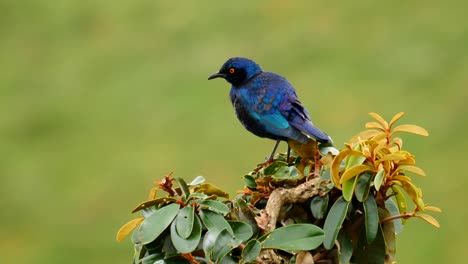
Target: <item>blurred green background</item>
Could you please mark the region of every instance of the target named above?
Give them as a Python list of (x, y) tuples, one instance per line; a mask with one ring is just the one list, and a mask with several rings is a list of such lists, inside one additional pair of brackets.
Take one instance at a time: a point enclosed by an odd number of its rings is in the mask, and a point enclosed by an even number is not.
[(430, 137), (407, 136), (405, 146), (415, 154), (419, 165), (425, 169), (428, 177), (414, 179), (424, 190), (425, 201), (443, 208), (443, 214), (437, 216), (443, 226), (438, 230), (418, 219), (410, 220), (397, 242), (398, 263), (464, 263), (468, 257), (468, 240), (465, 227), (468, 215), (466, 190), (468, 182), (463, 164), (467, 157), (468, 43), (467, 3), (460, 1), (353, 1), (334, 3), (327, 1), (234, 1), (223, 3), (212, 1), (69, 1), (3, 0), (0, 5), (0, 258), (2, 263), (129, 263), (133, 252), (130, 239), (118, 244), (115, 240), (116, 230), (133, 217), (129, 211), (146, 198), (153, 181), (172, 171), (188, 180), (199, 175), (233, 193), (243, 187), (241, 176), (268, 155), (274, 142), (250, 135), (238, 122), (228, 99), (229, 85), (221, 80), (207, 81), (208, 75), (216, 71), (228, 57), (243, 56), (256, 60), (264, 69), (282, 74), (293, 83), (316, 124), (333, 137), (338, 147), (360, 130), (369, 119), (368, 112), (376, 111), (388, 119), (400, 110), (407, 113), (402, 122), (421, 125), (430, 132)]

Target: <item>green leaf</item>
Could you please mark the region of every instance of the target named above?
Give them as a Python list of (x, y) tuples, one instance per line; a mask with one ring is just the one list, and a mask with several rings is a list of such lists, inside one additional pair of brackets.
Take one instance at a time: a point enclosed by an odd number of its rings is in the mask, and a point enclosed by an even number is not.
[(174, 177), (175, 180), (178, 184), (181, 189), (183, 196), (184, 200), (188, 198), (190, 194), (190, 191), (187, 184), (183, 178), (178, 177)]
[[(382, 224), (380, 229), (383, 235), (385, 246), (386, 261), (389, 263), (393, 263), (395, 259), (396, 249), (396, 235), (394, 221), (389, 221)], [(388, 210), (379, 208), (379, 217), (380, 219), (384, 219), (390, 217), (390, 213)]]
[(179, 211), (180, 205), (175, 203), (173, 203), (155, 211), (153, 214), (146, 218), (134, 232), (134, 234), (132, 237), (133, 243), (147, 244), (151, 242), (157, 238), (171, 223), (174, 219)]
[(207, 229), (216, 232), (216, 230), (219, 234), (223, 229), (227, 229), (231, 234), (233, 234), (233, 230), (229, 224), (223, 216), (217, 213), (213, 212), (209, 210), (202, 210), (204, 209), (200, 210), (199, 215), (204, 225), (205, 225)]
[(306, 250), (311, 250), (316, 248), (322, 244), (324, 237), (324, 233), (322, 229), (314, 225), (310, 224), (293, 224), (276, 229), (260, 238), (263, 242), (262, 243), (262, 248), (270, 248), (283, 250), (287, 251)]
[(368, 197), (363, 204), (365, 216), (365, 223), (366, 235), (367, 241), (369, 244), (373, 242), (376, 237), (379, 226), (379, 221), (378, 208), (375, 200), (373, 195), (369, 195)]
[(358, 263), (381, 264), (385, 263), (386, 247), (382, 232), (380, 228), (378, 228), (377, 236), (371, 244), (367, 244), (366, 239), (365, 229), (361, 229), (361, 230), (358, 242), (358, 247), (355, 253), (354, 263)]
[(165, 263), (164, 260), (164, 254), (162, 253), (155, 253), (157, 254), (152, 254), (148, 255), (141, 259), (138, 263), (145, 264), (163, 263)]
[(334, 157), (335, 156), (339, 154), (339, 150), (334, 147), (332, 143), (320, 143), (318, 146), (319, 151), (321, 155), (325, 156), (329, 154), (327, 153), (331, 153)]
[(177, 220), (179, 219), (177, 219), (172, 223), (171, 228), (171, 239), (174, 246), (180, 254), (181, 253), (188, 253), (192, 252), (196, 248), (200, 241), (202, 230), (201, 222), (197, 215), (194, 217), (195, 221), (193, 223), (193, 230), (190, 236), (185, 239), (180, 236), (179, 235), (176, 230)]
[(273, 179), (282, 180), (293, 180), (300, 179), (301, 177), (301, 175), (296, 167), (292, 166), (286, 166), (278, 168), (272, 177)]
[(257, 186), (256, 182), (254, 177), (250, 175), (245, 175), (244, 178), (244, 183), (245, 183), (247, 187), (252, 188), (256, 188)]
[[(348, 156), (346, 163), (346, 167), (344, 168), (348, 169), (351, 168), (355, 166), (362, 165), (363, 163), (366, 159), (366, 157), (362, 155), (351, 155), (353, 156)], [(359, 144), (356, 145), (360, 147), (358, 149), (354, 148), (354, 150), (360, 151), (360, 149), (361, 149)]]
[(326, 211), (327, 213), (329, 199), (329, 195), (328, 194), (323, 197), (318, 196), (318, 195), (313, 197), (310, 203), (310, 209), (312, 214), (315, 219), (322, 219), (325, 215)]
[(228, 221), (233, 231), (233, 235), (237, 238), (241, 239), (243, 241), (247, 241), (253, 234), (252, 227), (251, 229), (250, 225), (240, 221)]
[(259, 255), (261, 250), (261, 245), (258, 241), (258, 240), (253, 239), (248, 242), (247, 243), (244, 248), (241, 255), (241, 259), (240, 263), (242, 264), (250, 262), (254, 262)]
[(191, 193), (188, 200), (195, 199), (203, 200), (211, 198), (209, 196), (203, 193)]
[(273, 162), (265, 168), (264, 169), (264, 175), (271, 175), (275, 174), (275, 173), (278, 169), (283, 167), (287, 167), (288, 164), (286, 162), (280, 161), (275, 161)]
[(366, 172), (359, 176), (355, 190), (355, 195), (358, 201), (362, 202), (366, 200), (369, 194), (371, 184), (371, 180), (374, 175), (372, 173)]
[(176, 229), (179, 236), (185, 239), (189, 237), (192, 232), (193, 227), (194, 223), (194, 207), (190, 206), (186, 206), (180, 210), (174, 222), (175, 222)]
[(219, 264), (238, 264), (238, 262), (234, 260), (235, 259), (231, 256), (227, 254), (225, 255), (219, 260)]
[(308, 176), (310, 175), (312, 166), (313, 165), (309, 164), (305, 166), (303, 170), (303, 175), (307, 177)]
[(241, 240), (234, 237), (231, 232), (230, 233), (227, 229), (223, 229), (219, 234), (216, 239), (213, 250), (212, 255), (213, 253), (213, 259), (217, 263), (227, 254), (233, 249), (239, 246), (242, 242)]
[[(385, 201), (385, 206), (386, 208), (389, 212), (390, 216), (392, 216), (399, 215), (400, 213), (398, 207), (396, 203), (393, 199), (390, 198)], [(402, 219), (400, 218), (398, 218), (391, 221), (389, 222), (393, 222), (395, 231), (397, 235), (398, 234), (401, 233), (403, 229)]]
[(348, 209), (349, 202), (348, 202), (342, 197), (341, 197), (335, 201), (328, 214), (324, 224), (324, 229), (325, 235), (323, 243), (325, 248), (329, 250), (329, 249), (333, 248), (335, 241), (342, 226), (342, 224), (345, 218), (346, 213)]
[(206, 232), (204, 236), (203, 241), (202, 247), (205, 254), (206, 258), (212, 259), (212, 251), (213, 251), (216, 240), (219, 234), (222, 230), (208, 230), (208, 232)]
[(342, 191), (343, 197), (346, 201), (351, 201), (354, 191), (355, 187), (357, 183), (358, 177), (353, 178), (343, 183), (342, 187)]
[(379, 170), (376, 175), (374, 179), (374, 185), (377, 191), (379, 190), (383, 182), (384, 177), (385, 173), (385, 170), (383, 168)]
[(413, 201), (415, 204), (419, 209), (423, 209), (424, 208), (424, 204), (421, 198), (421, 192), (419, 188), (418, 188), (412, 183), (408, 181), (401, 181), (402, 186), (401, 186)]
[(202, 200), (204, 201), (200, 201), (199, 204), (201, 209), (207, 209), (214, 212), (222, 214), (226, 214), (230, 212), (230, 211), (229, 207), (225, 204), (221, 202), (214, 200)]
[(234, 203), (235, 207), (234, 208), (234, 213), (237, 219), (246, 223), (250, 225), (255, 236), (258, 232), (258, 226), (256, 221), (255, 218), (256, 215), (252, 211), (247, 204), (243, 199), (236, 199)]
[(351, 239), (342, 229), (339, 233), (338, 238), (337, 237), (340, 246), (339, 249), (339, 263), (342, 264), (349, 264), (351, 258), (353, 254), (353, 244)]
[[(407, 201), (405, 195), (403, 194), (403, 190), (402, 190), (397, 186), (392, 186), (392, 189), (395, 194), (397, 205), (399, 209), (400, 214), (403, 214), (408, 212)], [(405, 224), (406, 220), (404, 219), (402, 219), (402, 223)]]
[(187, 185), (192, 186), (193, 186), (201, 184), (205, 182), (207, 180), (202, 176), (198, 176)]

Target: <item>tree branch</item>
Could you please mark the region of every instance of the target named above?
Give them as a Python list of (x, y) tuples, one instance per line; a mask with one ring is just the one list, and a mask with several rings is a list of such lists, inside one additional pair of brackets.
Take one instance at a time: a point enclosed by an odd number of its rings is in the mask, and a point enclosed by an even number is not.
[[(320, 178), (316, 177), (299, 185), (294, 188), (289, 189), (283, 188), (279, 188), (274, 190), (269, 197), (266, 207), (261, 213), (260, 219), (266, 219), (266, 223), (264, 227), (264, 232), (267, 233), (272, 231), (275, 229), (281, 209), (284, 205), (305, 202), (312, 197), (319, 193), (319, 184)], [(262, 261), (266, 263), (286, 263), (285, 259), (277, 254), (274, 250), (267, 249), (269, 250), (263, 250), (260, 256)]]

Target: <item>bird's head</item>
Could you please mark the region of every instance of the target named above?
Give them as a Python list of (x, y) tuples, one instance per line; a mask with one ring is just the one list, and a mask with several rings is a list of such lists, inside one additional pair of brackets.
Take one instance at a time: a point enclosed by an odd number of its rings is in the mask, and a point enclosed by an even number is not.
[(224, 63), (219, 71), (209, 76), (208, 80), (221, 77), (225, 79), (228, 82), (235, 86), (241, 85), (247, 81), (254, 76), (262, 72), (262, 70), (259, 65), (250, 59), (238, 57), (234, 57), (229, 59)]

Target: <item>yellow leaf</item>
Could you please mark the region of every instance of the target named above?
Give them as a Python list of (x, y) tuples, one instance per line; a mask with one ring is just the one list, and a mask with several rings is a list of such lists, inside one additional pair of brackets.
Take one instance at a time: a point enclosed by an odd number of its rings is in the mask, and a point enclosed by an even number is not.
[(397, 174), (397, 175), (392, 176), (392, 180), (396, 180), (401, 182), (404, 181), (410, 182), (412, 181), (411, 178), (410, 178), (406, 176), (401, 174)]
[(351, 144), (358, 142), (360, 141), (358, 140), (364, 141), (374, 137), (375, 136), (380, 133), (382, 133), (382, 132), (377, 130), (371, 129), (369, 129), (361, 132), (354, 136), (348, 143)]
[(392, 154), (391, 153), (391, 151), (387, 148), (385, 144), (380, 144), (375, 147), (373, 153), (374, 151), (374, 156), (378, 158), (384, 157), (384, 156)]
[(352, 178), (366, 171), (374, 171), (374, 168), (367, 165), (360, 164), (362, 165), (357, 165), (350, 168), (346, 170), (345, 171), (341, 177), (340, 180), (340, 184), (347, 181)]
[(155, 187), (151, 189), (149, 196), (149, 200), (152, 200), (156, 199), (156, 196), (159, 188)]
[(438, 228), (440, 228), (440, 224), (439, 223), (435, 218), (430, 215), (424, 214), (417, 214), (414, 216), (422, 219), (432, 225)]
[(435, 212), (437, 212), (441, 213), (443, 211), (439, 208), (434, 206), (426, 205), (425, 204), (424, 210)]
[(394, 161), (405, 160), (406, 158), (406, 157), (400, 154), (392, 153), (393, 154), (389, 154), (384, 156), (378, 160), (379, 162), (386, 161)]
[(120, 228), (117, 233), (116, 238), (117, 241), (120, 242), (132, 232), (135, 228), (139, 226), (144, 219), (145, 218), (137, 218), (130, 221)]
[(378, 121), (382, 124), (384, 129), (387, 129), (388, 128), (388, 124), (379, 114), (372, 112), (370, 113), (369, 114), (369, 115)]
[(396, 180), (391, 180), (390, 185), (393, 186), (393, 185), (402, 186), (403, 185), (400, 181)]
[(341, 190), (341, 186), (339, 182), (339, 168), (341, 163), (348, 154), (354, 150), (347, 148), (343, 150), (333, 159), (333, 160), (331, 168), (331, 177), (335, 186), (336, 187)]
[(393, 124), (401, 118), (404, 114), (404, 112), (400, 112), (396, 114), (391, 120), (389, 124), (389, 127), (392, 127)]
[(306, 159), (313, 159), (315, 155), (317, 147), (317, 142), (313, 140), (306, 144), (301, 143), (297, 141), (288, 138), (287, 142), (288, 144), (301, 158)]
[(416, 164), (416, 162), (413, 156), (408, 156), (410, 157), (406, 157), (406, 159), (398, 161), (398, 164), (401, 165), (412, 165)]
[(374, 140), (374, 141), (379, 143), (380, 141), (385, 140), (386, 140), (387, 134), (386, 132), (383, 132), (373, 137), (372, 140)]
[(401, 138), (397, 137), (396, 137), (392, 139), (392, 144), (397, 145), (399, 150), (401, 150), (402, 149), (403, 141)]
[(204, 183), (194, 188), (194, 190), (192, 191), (196, 192), (203, 193), (207, 195), (217, 195), (218, 197), (222, 197), (228, 199), (229, 199), (229, 194), (225, 192), (217, 187), (211, 184), (207, 183)]
[(378, 129), (382, 131), (385, 131), (384, 127), (380, 124), (376, 122), (369, 122), (365, 124), (365, 127), (368, 128)]
[(428, 136), (429, 134), (425, 129), (419, 126), (415, 125), (405, 124), (407, 125), (400, 125), (394, 128), (392, 132), (392, 135), (398, 132), (403, 132), (410, 133), (423, 136)]
[(398, 171), (403, 171), (401, 170), (407, 171), (413, 173), (417, 175), (424, 176), (426, 176), (425, 172), (420, 168), (416, 166), (408, 165), (398, 166)]

